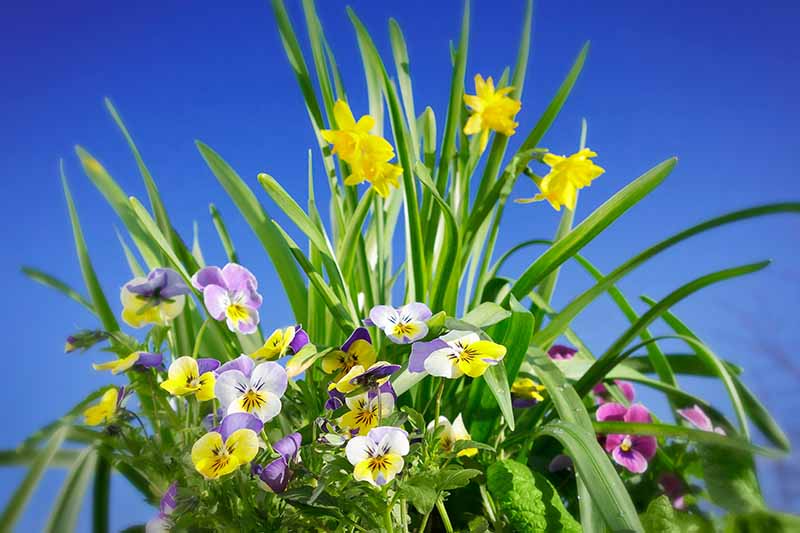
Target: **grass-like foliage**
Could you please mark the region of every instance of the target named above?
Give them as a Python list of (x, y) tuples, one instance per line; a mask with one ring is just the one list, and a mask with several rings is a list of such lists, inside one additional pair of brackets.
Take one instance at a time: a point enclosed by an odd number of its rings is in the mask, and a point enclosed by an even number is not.
[[(363, 63), (370, 108), (354, 114), (312, 0), (302, 1), (311, 56), (306, 58), (282, 0), (271, 0), (272, 8), (318, 144), (320, 157), (297, 163), (308, 168), (309, 202), (303, 207), (268, 173), (243, 179), (214, 149), (199, 141), (198, 150), (269, 256), (287, 296), (296, 323), (275, 325), (263, 310), (257, 277), (242, 265), (221, 213), (212, 205), (209, 210), (227, 257), (207, 266), (197, 238), (190, 244), (171, 222), (164, 199), (115, 107), (105, 102), (129, 146), (146, 186), (147, 199), (130, 198), (88, 150), (76, 149), (84, 171), (116, 213), (125, 232), (119, 236), (133, 279), (119, 281), (123, 311), (114, 312), (117, 295), (103, 294), (65, 175), (62, 179), (85, 290), (77, 290), (37, 268), (23, 269), (31, 279), (61, 292), (92, 313), (98, 323), (69, 337), (66, 352), (103, 346), (109, 360), (93, 365), (96, 371), (125, 375), (125, 386), (101, 388), (14, 449), (0, 452), (1, 463), (30, 468), (0, 517), (3, 531), (13, 528), (47, 468), (69, 469), (46, 526), (51, 531), (73, 531), (86, 491), (92, 489), (93, 531), (108, 531), (110, 473), (120, 473), (158, 509), (150, 523), (129, 529), (212, 531), (706, 531), (777, 531), (799, 526), (794, 518), (767, 510), (754, 469), (754, 455), (781, 456), (790, 450), (786, 436), (741, 378), (741, 369), (719, 357), (669, 310), (703, 287), (764, 269), (766, 261), (698, 275), (639, 314), (615, 283), (650, 259), (685, 240), (724, 225), (761, 216), (800, 212), (800, 203), (771, 204), (733, 212), (687, 228), (646, 248), (605, 275), (580, 251), (667, 178), (677, 161), (670, 157), (635, 178), (581, 221), (573, 219), (579, 191), (604, 174), (586, 145), (586, 124), (576, 154), (560, 156), (539, 145), (580, 77), (589, 47), (583, 47), (536, 124), (517, 124), (528, 64), (533, 5), (526, 3), (515, 64), (495, 80), (466, 74), (471, 22), (468, 1), (453, 52), (448, 108), (420, 110), (413, 94), (411, 66), (400, 25), (390, 19), (391, 57), (382, 57), (356, 13), (348, 11)], [(504, 210), (519, 177), (537, 196), (523, 201), (543, 216), (561, 216), (557, 233), (496, 251)], [(587, 347), (570, 325), (589, 304), (607, 293), (631, 323), (602, 354)], [(559, 310), (550, 306), (561, 265), (573, 259), (596, 281)], [(679, 385), (683, 374), (721, 380), (735, 419)], [(669, 419), (659, 420), (636, 399), (636, 386), (661, 392), (671, 408)], [(542, 252), (525, 270), (508, 275), (507, 259), (532, 246)], [(268, 214), (278, 208), (291, 222), (299, 243)], [(662, 320), (674, 333), (655, 338), (647, 328)], [(664, 353), (662, 346), (677, 339), (687, 346), (684, 354)], [(328, 189), (319, 197), (313, 187), (323, 173)], [(753, 444), (751, 426), (757, 428), (767, 446)], [(513, 134), (524, 139), (514, 151), (508, 147)]]

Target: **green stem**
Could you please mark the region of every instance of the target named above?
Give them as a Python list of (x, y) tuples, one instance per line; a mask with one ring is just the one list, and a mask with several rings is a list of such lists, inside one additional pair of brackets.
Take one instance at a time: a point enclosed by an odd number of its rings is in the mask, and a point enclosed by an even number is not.
[(451, 533), (454, 531), (442, 499), (440, 497), (436, 503), (436, 507), (439, 512), (441, 518), (446, 532)]
[(198, 355), (199, 355), (199, 351), (204, 334), (211, 319), (207, 318), (203, 323), (196, 336), (193, 349), (192, 358), (197, 359)]
[(391, 512), (393, 505), (393, 501), (386, 506), (384, 516), (384, 523), (387, 533), (393, 533), (394, 531), (392, 516)]
[(479, 487), (481, 497), (484, 509), (493, 527), (493, 531), (499, 531), (498, 525), (495, 512), (494, 507), (490, 499), (485, 486), (486, 485), (480, 484)]
[(408, 528), (409, 522), (408, 518), (407, 503), (406, 499), (401, 499), (400, 503), (401, 523), (404, 533), (408, 533)]
[(425, 530), (432, 510), (430, 511), (429, 511), (424, 515), (419, 528), (418, 533), (425, 533)]

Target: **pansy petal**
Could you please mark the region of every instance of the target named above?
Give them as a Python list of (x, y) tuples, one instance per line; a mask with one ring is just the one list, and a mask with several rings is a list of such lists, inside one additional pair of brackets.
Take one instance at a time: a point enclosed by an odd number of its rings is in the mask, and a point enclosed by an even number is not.
[(222, 269), (221, 274), (225, 281), (227, 287), (231, 292), (235, 292), (246, 289), (249, 284), (253, 284), (257, 289), (257, 278), (245, 267), (236, 263), (227, 263)]
[(220, 433), (210, 432), (199, 438), (194, 444), (191, 451), (191, 458), (196, 467), (209, 459), (214, 457), (215, 451), (221, 449), (225, 443)]
[(284, 368), (277, 363), (269, 361), (259, 364), (253, 370), (250, 381), (254, 389), (261, 392), (269, 392), (278, 397), (282, 396), (286, 390), (288, 383), (288, 377)]
[[(264, 403), (256, 407), (253, 413), (255, 415), (262, 421), (266, 423), (275, 418), (280, 413), (282, 406), (281, 400), (278, 396), (267, 391), (262, 393), (265, 397)], [(230, 406), (233, 407), (234, 403)]]
[(706, 414), (698, 405), (694, 405), (692, 408), (680, 409), (677, 412), (685, 419), (700, 430), (707, 431), (713, 431), (713, 426), (711, 420)]
[(471, 437), (467, 429), (466, 428), (461, 414), (460, 413), (452, 423), (453, 434), (454, 440), (469, 440)]
[(341, 350), (347, 352), (352, 344), (357, 340), (363, 340), (371, 344), (371, 337), (368, 330), (362, 327), (359, 327), (354, 331), (341, 347)]
[(650, 414), (648, 410), (642, 404), (638, 404), (638, 403), (630, 406), (625, 415), (623, 421), (631, 423), (651, 423), (652, 419)]
[(201, 374), (217, 370), (220, 366), (220, 362), (216, 359), (212, 358), (197, 358), (198, 372)]
[(259, 449), (258, 437), (256, 432), (251, 429), (243, 428), (235, 431), (228, 436), (225, 441), (225, 445), (232, 457), (236, 458), (240, 464), (246, 464), (253, 460), (257, 454)]
[(243, 310), (245, 314), (243, 317), (234, 319), (227, 315), (227, 321), (226, 322), (229, 330), (243, 334), (248, 335), (255, 333), (260, 319), (258, 311), (250, 307), (244, 306)]
[(373, 346), (367, 340), (357, 339), (349, 347), (347, 351), (350, 358), (354, 360), (355, 364), (360, 365), (367, 368), (374, 364), (376, 359), (376, 353)]
[(399, 313), (402, 316), (406, 315), (411, 317), (413, 320), (422, 321), (428, 320), (432, 315), (432, 313), (428, 306), (423, 303), (414, 302), (407, 304), (400, 308)]
[(255, 363), (250, 356), (243, 354), (231, 361), (229, 361), (221, 365), (216, 371), (217, 376), (231, 370), (237, 370), (249, 378), (255, 365)]
[(376, 326), (381, 329), (389, 327), (395, 324), (399, 319), (397, 310), (390, 306), (384, 305), (377, 305), (370, 310), (369, 317), (370, 321)]
[(216, 285), (223, 288), (227, 288), (220, 268), (216, 266), (209, 266), (201, 269), (194, 274), (191, 279), (192, 285), (198, 290), (203, 291), (208, 285)]
[(633, 473), (642, 473), (646, 471), (648, 466), (648, 461), (643, 455), (636, 450), (632, 449), (626, 452), (617, 447), (612, 452), (612, 456), (615, 462)]
[(405, 430), (391, 426), (382, 426), (370, 430), (368, 437), (378, 445), (379, 451), (385, 454), (389, 453), (403, 456), (409, 454), (409, 447), (408, 434)]
[(375, 443), (369, 437), (363, 436), (357, 436), (348, 441), (345, 450), (346, 457), (351, 464), (356, 465), (370, 457), (370, 451), (374, 449)]
[(649, 461), (655, 455), (657, 447), (657, 439), (653, 436), (646, 436), (638, 435), (632, 437), (632, 447), (641, 454)]
[(295, 328), (295, 333), (293, 338), (289, 344), (289, 349), (292, 351), (290, 352), (295, 354), (301, 350), (304, 346), (310, 342), (308, 334), (303, 330), (301, 326), (297, 325)]
[(243, 393), (249, 389), (251, 380), (240, 371), (233, 369), (225, 372), (219, 375), (216, 380), (214, 389), (216, 397), (220, 402), (223, 408), (227, 410), (229, 406), (237, 400)]
[(210, 371), (200, 375), (199, 382), (200, 387), (196, 394), (198, 401), (207, 401), (215, 398), (215, 383), (216, 381), (214, 373)]
[(182, 356), (175, 360), (170, 366), (168, 372), (168, 379), (179, 381), (181, 380), (186, 381), (188, 377), (199, 377), (199, 370), (197, 361), (193, 358), (189, 356)]
[(289, 460), (294, 458), (299, 452), (302, 441), (301, 433), (295, 432), (284, 437), (273, 444), (273, 449)]
[(261, 431), (263, 427), (263, 423), (255, 416), (247, 413), (234, 413), (224, 417), (220, 425), (219, 433), (226, 442), (232, 434), (237, 431), (243, 429), (248, 429), (257, 433)]
[(273, 492), (278, 493), (284, 492), (287, 488), (290, 477), (289, 465), (284, 457), (279, 457), (270, 463), (261, 470), (259, 477), (262, 481), (268, 485)]
[(226, 315), (226, 311), (230, 303), (227, 289), (217, 285), (207, 285), (203, 293), (203, 297), (204, 303), (210, 315), (216, 320), (222, 320)]
[(139, 352), (139, 357), (135, 364), (136, 367), (145, 368), (151, 368), (162, 369), (164, 365), (163, 360), (163, 354), (159, 353), (143, 352)]
[(599, 407), (596, 413), (596, 418), (598, 422), (609, 421), (623, 421), (628, 409), (620, 403), (609, 402), (604, 404)]
[(424, 360), (424, 368), (427, 373), (431, 375), (453, 379), (461, 376), (464, 372), (454, 364), (450, 356), (453, 350), (449, 347), (447, 348), (438, 350), (433, 352)]
[(435, 351), (448, 348), (448, 344), (444, 341), (440, 339), (435, 339), (428, 342), (417, 342), (412, 345), (412, 348), (407, 371), (417, 373), (425, 371), (425, 360)]
[(495, 364), (504, 358), (507, 352), (506, 347), (490, 341), (480, 340), (469, 345), (470, 349), (475, 352), (478, 357), (484, 361), (491, 364)]
[(621, 434), (611, 434), (606, 436), (604, 444), (604, 447), (607, 452), (610, 452), (614, 449), (620, 446), (626, 436)]

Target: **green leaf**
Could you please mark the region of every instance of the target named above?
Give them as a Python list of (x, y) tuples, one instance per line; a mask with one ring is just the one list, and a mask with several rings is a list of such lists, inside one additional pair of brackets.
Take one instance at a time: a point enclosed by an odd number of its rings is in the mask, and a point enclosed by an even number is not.
[(705, 446), (700, 450), (700, 454), (704, 480), (711, 501), (717, 505), (731, 512), (747, 512), (765, 509), (765, 503), (759, 487), (752, 455), (743, 449), (738, 450), (719, 446)]
[(24, 266), (21, 271), (32, 280), (41, 284), (47, 287), (58, 291), (85, 307), (89, 311), (95, 315), (95, 311), (93, 305), (80, 294), (65, 283), (58, 279), (35, 268)]
[(464, 316), (462, 320), (471, 324), (479, 328), (484, 328), (498, 323), (510, 317), (512, 313), (494, 302), (483, 302)]
[(504, 460), (493, 463), (486, 471), (487, 487), (498, 507), (498, 513), (504, 516), (512, 531), (521, 532), (529, 532), (558, 531), (580, 533), (581, 527), (566, 510), (558, 494), (553, 487), (544, 477), (533, 472), (524, 464), (511, 460)]
[(93, 499), (92, 512), (93, 533), (108, 533), (109, 529), (110, 493), (111, 471), (111, 462), (105, 455), (110, 455), (110, 451), (100, 456), (95, 466), (94, 473)]
[(55, 431), (45, 447), (40, 451), (31, 465), (26, 476), (11, 497), (0, 517), (0, 530), (13, 532), (14, 526), (21, 516), (33, 492), (50, 463), (60, 448), (69, 430), (69, 426), (65, 423)]
[(401, 493), (414, 507), (423, 516), (430, 512), (433, 508), (438, 498), (438, 492), (436, 486), (436, 479), (432, 473), (423, 473), (414, 476), (404, 481), (401, 486)]
[(307, 317), (307, 291), (306, 286), (295, 264), (290, 251), (273, 221), (269, 218), (251, 190), (236, 173), (216, 152), (198, 140), (197, 146), (209, 167), (238, 208), (241, 213), (259, 239), (262, 245), (269, 255), (285, 290), (297, 322), (304, 323)]
[(625, 487), (605, 452), (600, 448), (594, 433), (583, 429), (574, 423), (556, 419), (542, 427), (536, 434), (550, 436), (561, 442), (573, 462), (595, 505), (602, 515), (608, 527), (613, 531), (631, 531), (642, 532), (643, 528)]
[(449, 491), (467, 486), (471, 480), (482, 474), (480, 470), (455, 467), (451, 466), (438, 471), (436, 475), (436, 487), (438, 491)]
[(183, 276), (187, 283), (191, 283), (191, 275), (186, 269), (183, 263), (178, 257), (168, 241), (146, 209), (137, 198), (131, 196), (130, 201), (132, 210), (144, 229), (154, 242), (156, 242), (176, 270)]
[(60, 165), (62, 182), (72, 227), (76, 251), (86, 287), (92, 302), (92, 306), (106, 331), (113, 332), (119, 330), (119, 326), (99, 282), (90, 258), (78, 216), (64, 171), (62, 161)]
[(765, 510), (751, 512), (742, 514), (731, 514), (727, 516), (725, 520), (724, 533), (758, 533), (762, 532), (777, 533), (795, 533), (800, 530), (800, 518), (796, 515)]
[(646, 511), (641, 518), (645, 533), (682, 533), (676, 521), (676, 514), (669, 499), (666, 495), (661, 495), (649, 503)]
[(45, 528), (45, 532), (75, 531), (78, 517), (97, 457), (97, 454), (93, 447), (89, 447), (80, 452), (69, 471), (57, 497)]
[(555, 243), (532, 264), (525, 271), (512, 287), (512, 293), (519, 299), (523, 298), (552, 271), (586, 245), (620, 216), (637, 203), (659, 185), (673, 169), (677, 160), (673, 158), (667, 160), (653, 168), (629, 184), (598, 208), (567, 235)]
[(214, 225), (224, 249), (229, 262), (235, 263), (239, 263), (239, 259), (235, 249), (235, 247), (222, 217), (214, 204), (209, 204), (209, 211)]

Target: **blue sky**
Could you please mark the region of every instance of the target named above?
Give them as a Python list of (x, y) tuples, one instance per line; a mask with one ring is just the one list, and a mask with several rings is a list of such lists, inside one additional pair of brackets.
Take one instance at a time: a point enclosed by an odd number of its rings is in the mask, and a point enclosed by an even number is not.
[[(82, 284), (57, 173), (58, 159), (63, 156), (96, 268), (112, 299), (129, 274), (114, 233), (114, 215), (81, 172), (72, 148), (79, 143), (95, 155), (130, 194), (144, 196), (144, 188), (125, 144), (102, 105), (102, 97), (111, 97), (134, 135), (179, 228), (187, 237), (197, 220), (206, 259), (212, 263), (224, 260), (208, 215), (208, 202), (215, 203), (226, 217), (243, 261), (259, 275), (271, 301), (267, 327), (291, 322), (289, 311), (267, 258), (195, 150), (194, 138), (210, 144), (253, 184), (258, 171), (269, 171), (302, 203), (305, 199), (306, 150), (314, 143), (303, 103), (287, 62), (267, 2), (252, 1), (232, 3), (167, 1), (130, 3), (33, 1), (4, 8), (0, 69), (3, 74), (0, 103), (0, 166), (5, 172), (0, 203), (4, 226), (0, 282), (7, 302), (0, 311), (9, 340), (7, 382), (0, 389), (0, 402), (8, 416), (0, 447), (8, 449), (108, 379), (91, 372), (89, 364), (101, 355), (65, 356), (61, 351), (66, 334), (95, 324), (80, 307), (26, 280), (18, 271), (23, 263), (43, 268), (79, 288)], [(673, 154), (680, 157), (676, 170), (661, 187), (584, 250), (606, 272), (648, 245), (704, 218), (749, 205), (799, 198), (797, 117), (800, 91), (800, 45), (794, 37), (800, 14), (797, 2), (548, 2), (536, 5), (532, 54), (520, 120), (522, 133), (529, 129), (553, 94), (584, 41), (593, 41), (588, 61), (574, 93), (542, 144), (561, 154), (576, 148), (581, 116), (589, 121), (589, 143), (608, 172), (581, 196), (577, 217), (583, 217), (634, 177)], [(800, 293), (799, 220), (782, 215), (716, 231), (668, 252), (625, 279), (620, 286), (634, 302), (641, 293), (659, 298), (692, 278), (728, 266), (769, 258), (775, 263), (766, 271), (703, 291), (675, 309), (719, 354), (744, 366), (755, 391), (791, 433), (798, 436), (796, 389), (800, 367), (790, 356), (800, 337), (795, 307)], [(461, 8), (460, 1), (351, 1), (384, 53), (388, 51), (387, 18), (396, 17), (408, 39), (417, 110), (431, 105), (443, 123), (449, 80), (448, 40), (457, 38)], [(469, 72), (496, 76), (515, 59), (523, 3), (474, 0)], [(319, 11), (356, 112), (366, 112), (365, 86), (355, 39), (341, 2), (320, 2)], [(498, 251), (524, 239), (551, 237), (559, 218), (548, 206), (510, 206)], [(626, 322), (605, 298), (589, 308), (574, 325), (596, 351), (602, 351), (622, 332)], [(799, 459), (762, 468), (765, 489), (772, 505), (800, 512)], [(122, 482), (115, 482), (113, 526), (117, 529), (146, 520), (152, 511)], [(64, 473), (50, 473), (29, 507), (20, 527), (41, 528)], [(567, 265), (554, 302), (561, 306), (589, 284), (586, 275)], [(23, 469), (0, 470), (0, 500), (5, 501), (24, 473)], [(685, 384), (727, 408), (718, 386), (697, 380)], [(537, 254), (533, 251), (509, 264), (508, 275), (520, 272)], [(531, 196), (534, 186), (521, 180), (513, 196)], [(303, 22), (298, 2), (287, 1), (296, 26)]]

